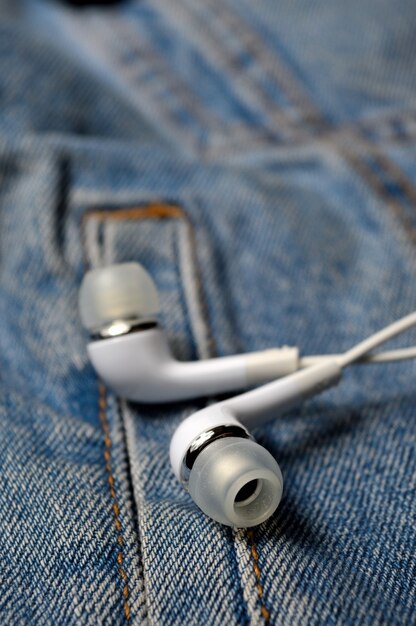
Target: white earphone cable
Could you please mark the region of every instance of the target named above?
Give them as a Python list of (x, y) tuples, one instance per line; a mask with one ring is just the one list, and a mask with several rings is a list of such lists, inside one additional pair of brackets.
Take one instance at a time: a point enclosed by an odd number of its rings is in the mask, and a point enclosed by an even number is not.
[(339, 362), (341, 367), (345, 367), (358, 360), (379, 346), (416, 325), (416, 311), (406, 316), (389, 325), (358, 344), (343, 354)]
[(342, 368), (355, 363), (363, 363), (368, 364), (402, 360), (416, 358), (416, 346), (388, 351), (386, 351), (376, 354), (370, 354), (374, 349), (416, 325), (416, 312), (413, 312), (382, 329), (356, 345), (352, 348), (343, 354), (337, 355), (320, 355), (301, 358), (300, 363), (301, 368), (308, 367), (325, 361), (336, 360)]
[[(395, 362), (404, 360), (415, 359), (416, 357), (416, 345), (408, 348), (398, 349), (386, 351), (374, 354), (366, 354), (353, 363), (355, 364), (380, 364), (390, 362)], [(321, 362), (337, 360), (341, 359), (343, 355), (339, 354), (337, 355), (330, 354), (326, 355), (318, 355), (302, 357), (300, 359), (300, 366), (302, 369)]]

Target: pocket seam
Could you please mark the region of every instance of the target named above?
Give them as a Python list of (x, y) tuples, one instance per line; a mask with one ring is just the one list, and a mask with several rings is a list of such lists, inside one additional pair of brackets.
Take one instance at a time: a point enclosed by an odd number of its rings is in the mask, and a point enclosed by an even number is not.
[[(85, 233), (88, 221), (95, 218), (101, 221), (112, 220), (117, 221), (151, 219), (179, 219), (187, 225), (190, 244), (190, 254), (198, 293), (198, 297), (202, 315), (205, 321), (208, 343), (211, 348), (214, 344), (213, 338), (209, 328), (206, 303), (202, 286), (202, 282), (198, 266), (196, 251), (195, 231), (191, 220), (185, 211), (177, 205), (160, 202), (156, 202), (138, 206), (124, 208), (94, 209), (85, 212), (82, 217), (83, 248), (85, 256), (85, 265), (89, 267), (88, 248)], [(119, 572), (124, 584), (123, 589), (123, 607), (127, 625), (130, 626), (131, 613), (129, 603), (129, 597), (130, 591), (127, 576), (123, 566), (123, 538), (121, 524), (119, 518), (119, 506), (117, 500), (111, 462), (111, 436), (106, 413), (107, 405), (106, 395), (107, 390), (105, 385), (99, 380), (98, 391), (99, 415), (104, 434), (104, 456), (108, 477), (110, 492), (113, 502), (113, 514), (114, 524), (117, 534), (117, 540), (120, 550), (117, 556), (117, 561)], [(261, 572), (259, 566), (259, 554), (255, 543), (253, 531), (247, 531), (243, 534), (248, 552), (251, 557), (247, 562), (247, 567), (251, 567), (255, 577), (255, 588), (262, 618), (266, 626), (269, 622), (270, 613), (264, 601), (264, 593), (261, 581)]]

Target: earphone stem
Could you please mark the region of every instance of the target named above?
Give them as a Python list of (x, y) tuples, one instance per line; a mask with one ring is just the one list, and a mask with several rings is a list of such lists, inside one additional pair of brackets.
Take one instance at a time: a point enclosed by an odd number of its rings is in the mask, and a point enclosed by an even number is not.
[(268, 421), (301, 402), (307, 398), (318, 394), (339, 382), (342, 374), (342, 369), (337, 360), (320, 363), (289, 375), (283, 378), (225, 401), (221, 405), (228, 410), (247, 427), (252, 427)]

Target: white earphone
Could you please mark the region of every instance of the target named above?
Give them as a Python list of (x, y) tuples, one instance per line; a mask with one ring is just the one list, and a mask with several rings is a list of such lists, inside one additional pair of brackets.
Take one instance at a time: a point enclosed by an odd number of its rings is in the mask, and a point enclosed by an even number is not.
[(375, 354), (370, 354), (375, 348), (416, 324), (416, 313), (412, 313), (365, 340), (344, 354), (306, 357), (300, 358), (298, 349), (286, 347), (248, 354), (187, 363), (175, 360), (170, 351), (167, 340), (156, 319), (159, 308), (157, 290), (149, 274), (138, 263), (125, 263), (88, 271), (81, 285), (79, 303), (81, 319), (93, 339), (88, 346), (88, 354), (97, 372), (104, 382), (118, 394), (130, 400), (147, 403), (168, 402), (221, 393), (267, 383), (261, 387), (203, 409), (183, 421), (174, 434), (170, 448), (170, 457), (173, 470), (199, 507), (213, 519), (231, 526), (248, 527), (260, 524), (273, 514), (281, 499), (283, 487), (282, 475), (277, 463), (267, 450), (254, 441), (247, 429), (271, 419), (295, 404), (339, 382), (343, 368), (356, 362), (377, 363), (416, 357), (416, 347)]
[(149, 274), (138, 263), (126, 263), (93, 270), (87, 273), (81, 286), (79, 300), (81, 318), (84, 325), (95, 338), (88, 346), (88, 354), (96, 370), (104, 381), (120, 396), (142, 403), (155, 403), (182, 400), (232, 391), (263, 383), (296, 371), (299, 359), (297, 349), (285, 348), (189, 363), (178, 361), (172, 356), (164, 331), (158, 326), (156, 316), (159, 310), (157, 290)]

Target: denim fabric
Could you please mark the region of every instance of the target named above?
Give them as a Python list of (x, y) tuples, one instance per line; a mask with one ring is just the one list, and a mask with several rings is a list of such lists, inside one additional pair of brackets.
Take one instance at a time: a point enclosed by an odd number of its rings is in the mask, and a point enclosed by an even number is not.
[[(99, 382), (87, 360), (86, 342), (77, 311), (77, 292), (86, 268), (130, 260), (141, 262), (155, 278), (161, 297), (161, 321), (178, 358), (195, 359), (284, 345), (298, 345), (304, 355), (341, 351), (416, 307), (416, 167), (415, 163), (416, 109), (414, 6), (410, 0), (288, 2), (233, 0), (125, 2), (111, 8), (69, 8), (65, 3), (17, 0), (0, 5), (0, 624), (86, 624), (188, 626), (410, 625), (416, 623), (415, 497), (416, 363), (409, 362), (348, 369), (341, 385), (253, 433), (280, 463), (285, 481), (284, 499), (272, 519), (249, 531), (226, 528), (205, 517), (174, 478), (168, 459), (169, 440), (180, 420), (213, 399), (147, 408), (118, 399)], [(396, 342), (397, 346), (416, 344), (414, 331)]]

